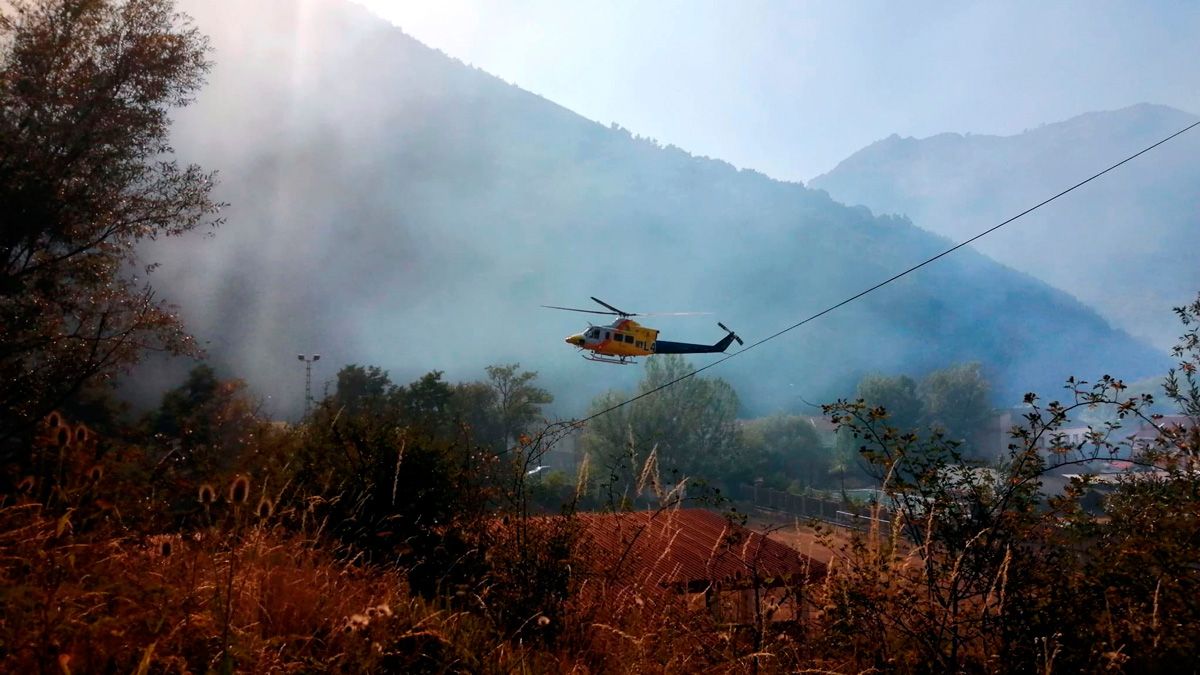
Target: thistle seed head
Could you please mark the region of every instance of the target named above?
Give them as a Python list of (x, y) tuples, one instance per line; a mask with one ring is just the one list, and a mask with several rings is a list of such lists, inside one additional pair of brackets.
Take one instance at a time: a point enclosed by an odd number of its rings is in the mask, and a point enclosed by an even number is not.
[(273, 513), (274, 506), (271, 500), (265, 496), (263, 496), (258, 503), (256, 510), (256, 515), (261, 519), (265, 519), (270, 518)]
[(211, 484), (205, 483), (199, 487), (198, 498), (199, 503), (206, 505), (210, 505), (215, 502), (216, 496), (215, 488)]
[(235, 505), (247, 503), (250, 492), (250, 485), (249, 478), (244, 475), (239, 475), (233, 479), (229, 487), (229, 501)]

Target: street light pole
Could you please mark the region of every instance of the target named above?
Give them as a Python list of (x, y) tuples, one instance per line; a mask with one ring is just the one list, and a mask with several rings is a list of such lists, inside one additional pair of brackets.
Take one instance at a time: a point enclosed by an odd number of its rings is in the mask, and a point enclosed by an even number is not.
[(309, 414), (312, 401), (311, 382), (311, 374), (312, 364), (320, 359), (320, 354), (314, 354), (309, 357), (303, 354), (298, 354), (297, 359), (305, 363), (306, 368), (305, 383), (304, 416), (306, 419)]

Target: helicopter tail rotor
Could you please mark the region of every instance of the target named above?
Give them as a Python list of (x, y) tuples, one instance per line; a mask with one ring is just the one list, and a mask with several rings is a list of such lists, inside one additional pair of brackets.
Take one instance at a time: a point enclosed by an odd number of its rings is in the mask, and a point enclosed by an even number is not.
[(738, 336), (730, 329), (722, 323), (718, 321), (718, 326), (723, 330), (733, 337), (733, 338), (740, 346), (744, 346), (743, 340)]

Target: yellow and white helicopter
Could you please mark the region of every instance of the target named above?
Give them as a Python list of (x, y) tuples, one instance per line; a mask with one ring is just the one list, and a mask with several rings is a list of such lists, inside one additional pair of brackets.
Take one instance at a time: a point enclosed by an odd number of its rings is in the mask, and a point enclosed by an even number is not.
[(584, 351), (584, 358), (598, 362), (620, 364), (634, 364), (633, 357), (661, 354), (723, 353), (735, 340), (739, 345), (744, 344), (741, 338), (719, 321), (717, 325), (728, 333), (725, 337), (713, 345), (664, 341), (658, 339), (659, 330), (638, 324), (629, 317), (638, 316), (673, 316), (704, 314), (696, 312), (640, 314), (622, 311), (595, 297), (590, 298), (608, 310), (604, 311), (543, 305), (547, 308), (595, 314), (615, 315), (619, 318), (607, 326), (590, 326), (586, 331), (566, 337), (565, 341)]

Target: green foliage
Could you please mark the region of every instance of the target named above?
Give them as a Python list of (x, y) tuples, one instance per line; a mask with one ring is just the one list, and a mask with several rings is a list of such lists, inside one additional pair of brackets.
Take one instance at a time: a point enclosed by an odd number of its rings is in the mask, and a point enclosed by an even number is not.
[[(888, 376), (880, 374), (871, 374), (862, 378), (857, 387), (857, 399), (869, 407), (879, 407), (887, 410), (889, 424), (897, 429), (915, 431), (920, 429), (925, 420), (925, 404), (918, 392), (918, 383), (906, 376)], [(862, 440), (848, 428), (839, 428), (835, 436), (835, 445), (829, 468), (830, 476), (836, 478), (841, 489), (845, 491), (847, 478), (851, 479), (852, 483), (858, 483), (869, 476), (868, 467), (858, 460)]]
[(776, 489), (787, 489), (797, 480), (802, 487), (825, 484), (833, 453), (822, 441), (810, 420), (801, 416), (779, 414), (774, 416), (747, 421), (741, 426), (741, 441), (747, 461), (758, 460), (752, 478), (764, 478), (767, 485)]
[[(465, 548), (457, 524), (477, 518), (485, 503), (487, 478), (493, 459), (477, 454), (473, 448), (457, 441), (450, 402), (454, 389), (435, 371), (406, 386), (393, 385), (384, 371), (351, 365), (338, 374), (339, 388), (317, 406), (306, 425), (302, 447), (298, 450), (296, 484), (301, 495), (321, 498), (321, 515), (328, 518), (336, 535), (364, 550), (382, 553), (404, 549), (425, 561), (438, 548), (446, 555)], [(437, 575), (448, 559), (424, 565), (413, 585), (431, 593), (439, 582)]]
[(1173, 309), (1186, 330), (1173, 350), (1173, 355), (1178, 361), (1178, 365), (1170, 370), (1163, 386), (1165, 396), (1176, 405), (1181, 413), (1194, 420), (1200, 419), (1200, 380), (1197, 373), (1200, 369), (1200, 295), (1191, 304)]
[(0, 7), (0, 203), (5, 204), (0, 236), (0, 379), (7, 383), (0, 395), (0, 441), (24, 430), (94, 378), (104, 378), (137, 361), (147, 347), (179, 353), (195, 351), (172, 309), (160, 301), (138, 273), (137, 246), (143, 240), (179, 234), (215, 220), (216, 205), (209, 198), (213, 177), (194, 166), (181, 167), (170, 157), (170, 110), (190, 103), (208, 68), (206, 39), (177, 17), (169, 0), (92, 1), (62, 0), (15, 0)]
[(917, 389), (922, 403), (923, 421), (926, 426), (940, 428), (948, 437), (961, 441), (968, 439), (985, 425), (991, 409), (989, 385), (983, 377), (979, 363), (965, 363), (932, 372), (923, 379)]
[[(1107, 375), (1092, 383), (1068, 379), (1069, 400), (1044, 402), (1028, 393), (1022, 423), (1011, 430), (1012, 443), (1002, 461), (990, 467), (964, 461), (961, 442), (938, 430), (920, 434), (890, 426), (888, 410), (860, 401), (841, 401), (825, 408), (838, 424), (863, 441), (862, 453), (895, 506), (892, 538), (856, 543), (847, 571), (827, 585), (840, 601), (829, 613), (824, 638), (841, 645), (859, 663), (898, 663), (903, 670), (1039, 672), (1172, 672), (1196, 650), (1200, 619), (1192, 599), (1200, 589), (1195, 560), (1200, 523), (1200, 481), (1194, 468), (1198, 445), (1193, 412), (1200, 409), (1200, 390), (1193, 375), (1200, 367), (1200, 339), (1193, 322), (1200, 313), (1200, 301), (1177, 311), (1189, 330), (1174, 353), (1180, 362), (1163, 383), (1167, 396), (1191, 421), (1186, 424), (1166, 423), (1148, 412), (1155, 400)], [(1142, 469), (1102, 484), (1093, 479), (1088, 467), (1120, 455)], [(1049, 454), (1056, 455), (1055, 472), (1066, 467), (1082, 474), (1059, 493), (1043, 494)], [(1058, 429), (1087, 413), (1105, 421), (1091, 427), (1081, 442), (1067, 442)], [(1156, 433), (1131, 437), (1122, 427), (1131, 421)], [(1102, 488), (1106, 495), (1095, 514), (1087, 497)]]
[(436, 370), (407, 385), (394, 385), (387, 372), (375, 367), (347, 366), (338, 373), (336, 390), (311, 413), (295, 460), (294, 489), (302, 496), (320, 498), (320, 516), (328, 519), (334, 533), (353, 546), (378, 556), (402, 552), (399, 559), (411, 565), (408, 578), (414, 589), (429, 596), (483, 577), (486, 565), (476, 541), (486, 535), (485, 513), (522, 502), (508, 493), (523, 493), (524, 485), (513, 486), (509, 480), (524, 453), (503, 454), (507, 440), (523, 435), (540, 415), (540, 406), (550, 400), (549, 394), (533, 384), (537, 373), (520, 371), (516, 364), (489, 368), (489, 381), (452, 385)]
[(165, 393), (158, 409), (150, 413), (145, 421), (146, 429), (155, 442), (169, 448), (169, 456), (163, 460), (169, 467), (172, 475), (185, 476), (193, 481), (214, 479), (231, 471), (237, 459), (262, 431), (256, 405), (249, 396), (245, 383), (239, 380), (219, 380), (214, 370), (205, 363), (193, 368), (182, 385)]
[(489, 448), (497, 452), (503, 450), (505, 446), (504, 438), (505, 432), (501, 417), (498, 413), (497, 401), (498, 397), (496, 390), (488, 382), (471, 382), (459, 383), (454, 386), (453, 398), (455, 409), (459, 415), (472, 444)]
[(82, 385), (77, 393), (64, 402), (61, 410), (67, 418), (75, 419), (102, 434), (117, 435), (125, 432), (131, 423), (130, 417), (131, 405), (119, 397), (113, 383), (99, 380), (92, 380)]
[[(918, 384), (909, 377), (903, 375), (890, 377), (878, 374), (865, 376), (857, 385), (857, 398), (863, 400), (870, 406), (882, 406), (888, 411), (890, 423), (900, 429), (917, 429), (922, 422), (925, 403), (918, 394)], [(929, 386), (936, 389), (934, 385)]]
[(383, 406), (393, 391), (394, 387), (386, 371), (374, 366), (364, 367), (352, 364), (341, 369), (337, 374), (336, 387), (330, 403), (339, 409), (344, 409), (354, 415), (364, 409)]
[[(887, 412), (887, 425), (894, 429), (922, 434), (937, 434), (955, 441), (960, 452), (968, 456), (977, 457), (972, 442), (987, 425), (991, 414), (991, 391), (978, 363), (964, 363), (931, 372), (918, 383), (906, 376), (867, 375), (857, 385), (857, 399), (868, 408), (879, 408)], [(850, 459), (859, 451), (860, 442), (846, 429), (838, 433), (839, 464), (849, 471), (855, 463)]]
[[(994, 654), (1019, 671), (1033, 668), (1044, 655), (1036, 651), (1053, 633), (1056, 647), (1065, 643), (1054, 629), (1062, 626), (1066, 615), (1047, 601), (1055, 572), (1070, 576), (1081, 564), (1063, 532), (1055, 526), (1067, 513), (1076, 513), (1073, 500), (1060, 501), (1047, 510), (1040, 492), (1046, 465), (1039, 448), (1039, 439), (1053, 435), (1073, 411), (1095, 405), (1118, 404), (1123, 384), (1107, 377), (1091, 387), (1072, 381), (1075, 400), (1068, 406), (1053, 401), (1043, 409), (1031, 394), (1024, 426), (1013, 429), (1014, 442), (1004, 460), (994, 467), (965, 462), (960, 441), (948, 437), (939, 427), (923, 434), (890, 426), (886, 409), (861, 402), (841, 401), (825, 408), (834, 420), (862, 442), (861, 454), (895, 507), (894, 531), (916, 546), (911, 563), (890, 557), (896, 542), (871, 554), (874, 562), (841, 580), (853, 600), (838, 608), (831, 627), (873, 635), (874, 644), (862, 646), (877, 660), (896, 659), (896, 652), (906, 652), (891, 638), (906, 641), (911, 650), (904, 655), (912, 668), (922, 663), (944, 671), (980, 669)], [(1091, 454), (1067, 462), (1085, 463), (1099, 456), (1116, 456), (1116, 449), (1099, 438)], [(857, 617), (867, 614), (883, 617), (867, 630)]]
[[(1028, 411), (1003, 462), (985, 468), (962, 457), (987, 389), (976, 367), (950, 369), (917, 386), (931, 432), (910, 431), (912, 381), (875, 381), (827, 410), (862, 446), (861, 456), (897, 508), (890, 533), (873, 532), (851, 544), (825, 581), (803, 589), (820, 609), (784, 627), (731, 627), (654, 580), (582, 575), (573, 517), (530, 519), (528, 503), (570, 493), (571, 481), (559, 472), (527, 473), (557, 432), (535, 428), (550, 395), (515, 364), (489, 368), (485, 382), (450, 385), (436, 371), (400, 386), (379, 368), (350, 366), (338, 374), (337, 389), (298, 427), (263, 424), (242, 384), (199, 366), (145, 419), (146, 434), (104, 438), (57, 413), (45, 416), (6, 473), (0, 504), (0, 670), (7, 672), (520, 672), (803, 671), (1024, 672), (1171, 671), (1192, 662), (1200, 633), (1196, 557), (1200, 510), (1195, 427), (1164, 424), (1145, 446), (1126, 448), (1148, 470), (1112, 485), (1099, 517), (1081, 506), (1087, 479), (1046, 500), (1041, 493), (1047, 451), (1078, 467), (1117, 455), (1122, 421), (1146, 417), (1150, 396), (1128, 397), (1122, 382), (1106, 376), (1093, 385), (1070, 380), (1067, 403), (1027, 397)], [(62, 2), (6, 3), (0, 48), (5, 50), (0, 172), (13, 224), (0, 237), (33, 242), (12, 258), (33, 267), (0, 269), (0, 365), (43, 368), (5, 398), (6, 425), (135, 355), (144, 336), (167, 342), (178, 326), (154, 304), (133, 306), (148, 323), (130, 323), (117, 267), (131, 261), (130, 240), (192, 228), (207, 211), (207, 184), (165, 165), (144, 166), (165, 150), (166, 106), (183, 102), (203, 68), (203, 50), (190, 31), (170, 31), (169, 5), (153, 0)], [(584, 439), (615, 493), (633, 498), (663, 476), (744, 480), (765, 469), (804, 475), (820, 456), (803, 419), (781, 416), (737, 426), (738, 397), (722, 380), (699, 378), (681, 357), (650, 359), (640, 394), (682, 377), (678, 384), (593, 421)], [(1164, 391), (1184, 413), (1200, 414), (1200, 339), (1190, 327)], [(1114, 418), (1071, 445), (1055, 433), (1078, 412), (1109, 406)], [(96, 223), (119, 228), (97, 252), (70, 252)], [(90, 115), (88, 106), (149, 129), (130, 136)], [(141, 207), (147, 229), (118, 230)], [(1179, 313), (1189, 327), (1200, 317), (1200, 300)], [(746, 566), (760, 620), (758, 576)], [(118, 352), (90, 355), (111, 337)], [(25, 167), (27, 155), (50, 163)], [(612, 393), (598, 407), (625, 399)]]
[[(737, 394), (725, 380), (688, 376), (695, 371), (680, 355), (660, 355), (647, 360), (644, 376), (636, 392), (644, 393), (683, 376), (687, 379), (590, 422), (581, 439), (581, 446), (595, 466), (603, 467), (608, 474), (606, 485), (613, 495), (634, 496), (646, 462), (653, 453), (657, 474), (670, 483), (686, 478), (723, 482), (748, 480), (750, 468), (744, 461), (736, 421), (739, 405)], [(593, 402), (592, 411), (603, 410), (629, 397), (612, 391)]]
[(488, 384), (495, 393), (495, 407), (501, 431), (500, 442), (504, 444), (515, 442), (518, 436), (529, 431), (531, 426), (540, 419), (542, 406), (552, 402), (553, 398), (548, 391), (532, 384), (537, 376), (537, 372), (521, 371), (519, 364), (487, 366)]

